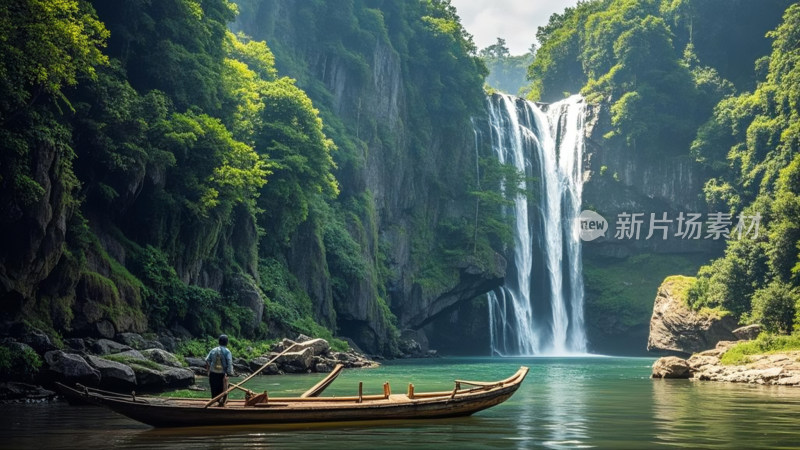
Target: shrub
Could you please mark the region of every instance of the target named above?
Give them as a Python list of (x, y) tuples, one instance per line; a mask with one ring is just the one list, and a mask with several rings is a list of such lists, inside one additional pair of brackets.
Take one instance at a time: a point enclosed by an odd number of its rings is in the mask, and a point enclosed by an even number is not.
[(39, 355), (29, 347), (25, 347), (21, 352), (18, 348), (14, 348), (4, 345), (0, 347), (0, 379), (19, 379), (28, 378), (36, 374), (42, 365), (42, 361)]
[(797, 294), (791, 287), (778, 281), (774, 281), (765, 288), (759, 290), (754, 294), (752, 302), (753, 306), (752, 313), (750, 317), (750, 321), (756, 323), (761, 323), (764, 328), (769, 332), (787, 334), (791, 333), (793, 328), (793, 321), (795, 317), (795, 306)]

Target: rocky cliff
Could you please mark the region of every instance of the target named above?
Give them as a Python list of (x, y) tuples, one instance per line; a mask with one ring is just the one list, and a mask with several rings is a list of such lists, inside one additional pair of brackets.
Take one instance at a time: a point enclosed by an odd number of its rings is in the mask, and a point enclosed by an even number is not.
[[(603, 137), (612, 129), (608, 103), (588, 105), (586, 121), (585, 181), (583, 193), (583, 207), (597, 212), (608, 221), (608, 230), (604, 236), (583, 244), (583, 253), (586, 290), (586, 309), (587, 331), (591, 348), (602, 353), (643, 354), (648, 333), (648, 323), (652, 310), (652, 299), (664, 278), (670, 275), (693, 275), (701, 265), (722, 252), (720, 241), (682, 239), (676, 236), (678, 214), (706, 213), (702, 192), (706, 176), (705, 169), (680, 148), (671, 154), (649, 152), (646, 148), (631, 148), (616, 140)], [(623, 213), (643, 213), (639, 236), (620, 238), (616, 236), (618, 216)], [(666, 240), (658, 230), (648, 239), (651, 212), (659, 220), (664, 212), (671, 221)]]
[(686, 302), (686, 292), (693, 279), (686, 277), (672, 276), (666, 279), (659, 289), (656, 297), (650, 324), (650, 331), (647, 347), (648, 351), (663, 351), (686, 355), (714, 348), (721, 341), (737, 340), (732, 332), (738, 327), (736, 319), (719, 311), (703, 310), (698, 312), (691, 310)]

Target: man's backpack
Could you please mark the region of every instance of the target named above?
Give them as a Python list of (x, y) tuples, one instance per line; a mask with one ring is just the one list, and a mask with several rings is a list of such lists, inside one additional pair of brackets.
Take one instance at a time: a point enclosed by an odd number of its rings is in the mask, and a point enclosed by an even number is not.
[(215, 356), (213, 368), (212, 370), (216, 373), (223, 373), (224, 371), (222, 359), (222, 349), (218, 347), (216, 353), (215, 351)]

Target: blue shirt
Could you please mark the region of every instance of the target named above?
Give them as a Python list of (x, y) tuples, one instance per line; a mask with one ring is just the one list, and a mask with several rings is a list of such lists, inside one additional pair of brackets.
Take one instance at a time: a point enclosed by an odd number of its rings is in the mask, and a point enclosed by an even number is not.
[[(226, 373), (232, 376), (233, 372), (232, 354), (225, 346), (218, 346), (211, 350), (206, 358), (206, 361), (209, 365), (211, 373)], [(223, 369), (221, 372), (214, 368), (217, 354), (220, 354), (221, 361)]]

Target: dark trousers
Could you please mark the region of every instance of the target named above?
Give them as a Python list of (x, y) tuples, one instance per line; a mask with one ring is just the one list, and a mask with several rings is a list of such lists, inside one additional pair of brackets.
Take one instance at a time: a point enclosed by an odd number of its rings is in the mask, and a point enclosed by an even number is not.
[[(225, 391), (227, 387), (225, 384), (225, 373), (219, 373), (209, 372), (209, 381), (211, 392), (212, 399)], [(219, 404), (224, 405), (227, 400), (227, 395), (219, 399)]]

